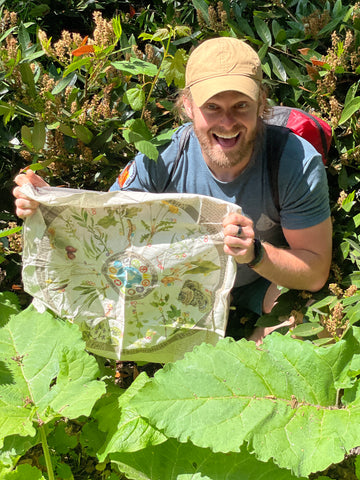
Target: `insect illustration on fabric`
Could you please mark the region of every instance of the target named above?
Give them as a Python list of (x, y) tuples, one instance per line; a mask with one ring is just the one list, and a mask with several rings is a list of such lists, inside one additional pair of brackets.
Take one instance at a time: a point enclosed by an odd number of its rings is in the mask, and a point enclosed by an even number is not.
[(66, 246), (65, 249), (67, 253), (67, 257), (71, 260), (75, 259), (76, 258), (75, 254), (77, 250), (77, 249), (71, 246)]
[(178, 297), (178, 300), (185, 305), (190, 305), (196, 307), (201, 311), (206, 311), (211, 305), (211, 295), (208, 291), (204, 291), (202, 286), (199, 282), (191, 280), (186, 280), (183, 285)]

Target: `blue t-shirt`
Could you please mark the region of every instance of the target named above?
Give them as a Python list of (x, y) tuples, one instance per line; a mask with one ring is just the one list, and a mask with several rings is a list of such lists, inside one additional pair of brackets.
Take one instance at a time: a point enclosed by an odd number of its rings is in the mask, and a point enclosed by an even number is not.
[[(175, 132), (170, 143), (161, 149), (157, 161), (151, 160), (142, 154), (138, 154), (133, 161), (129, 163), (120, 177), (122, 186), (116, 181), (110, 190), (120, 190), (143, 191), (155, 193), (171, 192), (200, 194), (218, 198), (241, 206), (243, 213), (252, 219), (256, 236), (276, 246), (287, 246), (282, 231), (282, 227), (289, 229), (301, 229), (317, 225), (329, 217), (330, 213), (326, 173), (321, 156), (309, 142), (291, 133), (283, 150), (279, 165), (278, 186), (279, 192), (280, 212), (274, 204), (267, 170), (266, 141), (266, 128), (260, 138), (248, 165), (234, 181), (223, 182), (214, 177), (204, 160), (199, 143), (193, 129), (175, 170), (171, 175), (174, 162), (178, 152), (180, 139), (185, 125)], [(259, 275), (245, 265), (238, 265), (238, 272), (235, 285), (239, 286), (247, 284), (257, 279)]]

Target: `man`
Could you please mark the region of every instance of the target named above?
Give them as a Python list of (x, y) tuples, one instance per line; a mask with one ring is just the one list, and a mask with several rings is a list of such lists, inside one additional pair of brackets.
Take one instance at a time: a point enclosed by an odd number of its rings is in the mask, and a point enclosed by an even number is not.
[[(252, 311), (259, 315), (270, 312), (279, 294), (278, 286), (316, 291), (324, 285), (328, 276), (331, 258), (332, 233), (326, 176), (321, 157), (309, 143), (293, 134), (289, 135), (280, 160), (279, 169), (279, 184), (280, 212), (274, 204), (266, 166), (268, 160), (265, 145), (267, 130), (262, 118), (266, 110), (266, 99), (262, 84), (262, 72), (260, 60), (255, 51), (243, 41), (234, 38), (222, 37), (205, 41), (191, 53), (186, 70), (186, 86), (182, 94), (182, 105), (194, 128), (182, 152), (180, 145), (184, 127), (178, 129), (169, 145), (161, 150), (157, 163), (140, 154), (126, 167), (110, 190), (135, 190), (139, 191), (193, 193), (211, 196), (235, 203), (242, 207), (244, 215), (232, 214), (224, 219), (224, 252), (233, 256), (239, 266), (233, 296), (233, 304)], [(31, 214), (37, 205), (25, 197), (15, 188), (17, 214), (22, 217)], [(20, 175), (15, 180), (19, 186), (29, 180), (36, 186), (44, 182), (30, 172), (28, 176)], [(249, 337), (257, 343), (275, 328), (258, 328)], [(181, 157), (174, 163), (179, 151)]]

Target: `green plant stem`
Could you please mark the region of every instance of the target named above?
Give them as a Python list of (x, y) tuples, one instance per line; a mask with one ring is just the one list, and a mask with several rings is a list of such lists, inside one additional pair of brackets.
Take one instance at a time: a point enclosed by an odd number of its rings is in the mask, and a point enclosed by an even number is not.
[(151, 83), (150, 91), (149, 92), (144, 106), (142, 110), (141, 119), (143, 118), (146, 107), (150, 100), (152, 93), (157, 82), (161, 72), (162, 66), (167, 56), (170, 47), (171, 37), (172, 36), (169, 36), (166, 48), (164, 48), (164, 54), (160, 65), (158, 69), (158, 71), (156, 75)]
[(39, 427), (41, 438), (42, 447), (45, 459), (46, 466), (48, 474), (49, 480), (55, 480), (55, 478), (51, 460), (49, 449), (47, 441), (47, 438), (44, 424)]
[(336, 398), (336, 407), (339, 408), (341, 407), (341, 401), (340, 397), (341, 393), (341, 389), (337, 389)]

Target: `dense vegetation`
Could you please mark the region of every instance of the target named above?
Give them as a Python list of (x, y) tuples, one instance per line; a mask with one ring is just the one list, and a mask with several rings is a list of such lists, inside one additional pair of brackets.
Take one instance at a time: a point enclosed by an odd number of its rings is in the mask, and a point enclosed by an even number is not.
[[(0, 479), (148, 479), (152, 480), (219, 479), (227, 479), (360, 478), (360, 463), (356, 454), (360, 441), (359, 334), (360, 236), (360, 92), (360, 3), (336, 1), (183, 1), (156, 0), (152, 1), (1, 1), (0, 17), (0, 153), (1, 206), (0, 223)], [(52, 184), (106, 191), (122, 167), (139, 150), (156, 160), (158, 146), (166, 142), (180, 122), (173, 109), (177, 89), (184, 87), (184, 69), (190, 49), (203, 39), (221, 35), (244, 38), (260, 52), (270, 103), (299, 107), (317, 114), (333, 127), (333, 139), (327, 166), (334, 231), (334, 255), (328, 283), (319, 293), (284, 291), (274, 313), (259, 320), (268, 324), (293, 311), (308, 320), (290, 332), (303, 340), (276, 333), (267, 338), (263, 348), (256, 349), (254, 343), (224, 339), (215, 348), (203, 344), (177, 363), (167, 365), (152, 377), (152, 365), (129, 365), (127, 375), (116, 364), (87, 354), (78, 327), (33, 310), (21, 286), (21, 223), (15, 218), (11, 193), (15, 173), (29, 166)]]

